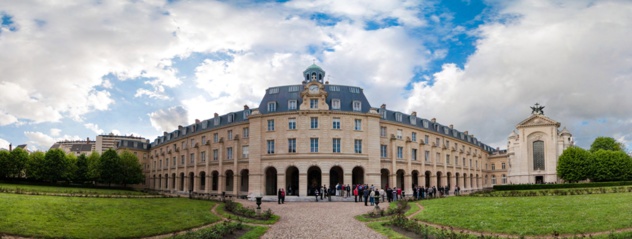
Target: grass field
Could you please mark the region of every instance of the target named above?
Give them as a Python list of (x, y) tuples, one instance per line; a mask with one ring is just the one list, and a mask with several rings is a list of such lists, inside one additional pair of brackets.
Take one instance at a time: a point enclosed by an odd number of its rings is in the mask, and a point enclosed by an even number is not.
[(101, 195), (144, 195), (146, 194), (138, 191), (115, 189), (87, 188), (75, 187), (44, 186), (36, 185), (13, 184), (5, 183), (0, 183), (0, 188), (6, 189), (12, 191), (18, 189), (23, 192), (44, 193), (67, 194), (78, 194)]
[(451, 197), (440, 200), (422, 201), (423, 211), (415, 216), (416, 219), (453, 227), (478, 231), (524, 235), (551, 235), (552, 232), (556, 231), (562, 234), (570, 234), (607, 231), (632, 227), (632, 197), (632, 193), (613, 193), (609, 194), (564, 196), (520, 197)]
[(120, 238), (139, 237), (167, 233), (199, 226), (221, 220), (209, 211), (216, 203), (207, 201), (172, 198), (133, 199), (123, 198), (90, 198), (23, 195), (0, 193), (0, 234), (4, 233), (18, 235), (40, 237), (100, 238)]

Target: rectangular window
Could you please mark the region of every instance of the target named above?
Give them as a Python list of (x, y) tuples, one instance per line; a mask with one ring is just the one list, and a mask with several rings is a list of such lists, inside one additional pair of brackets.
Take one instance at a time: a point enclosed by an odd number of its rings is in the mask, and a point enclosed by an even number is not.
[(339, 110), (340, 108), (340, 100), (338, 99), (333, 99), (332, 102), (332, 109), (334, 109)]
[(387, 145), (380, 145), (380, 154), (381, 158), (387, 158)]
[(228, 130), (227, 135), (228, 133), (228, 140), (233, 140), (233, 134), (232, 130)]
[(204, 151), (203, 150), (200, 154), (200, 158), (202, 163), (206, 163), (206, 152)]
[(276, 110), (276, 102), (269, 102), (267, 105), (268, 112), (275, 112)]
[(340, 153), (341, 148), (340, 147), (341, 143), (341, 139), (339, 138), (333, 138), (332, 143), (332, 148), (333, 153)]
[(310, 108), (313, 109), (317, 109), (318, 107), (318, 99), (310, 99)]
[(418, 141), (417, 140), (417, 134), (414, 132), (412, 132), (411, 136), (411, 140), (414, 142)]
[(430, 151), (425, 151), (424, 158), (425, 162), (429, 162), (429, 157)]
[(350, 87), (349, 90), (351, 93), (359, 93), (360, 92), (359, 88), (354, 87)]
[(310, 152), (314, 153), (317, 152), (318, 152), (318, 147), (319, 139), (317, 138), (310, 138)]
[(458, 156), (455, 156), (455, 161), (454, 159), (455, 164), (459, 165), (458, 164)]
[(440, 153), (436, 153), (435, 162), (436, 163), (441, 163), (441, 160)]
[(207, 141), (206, 140), (206, 136), (202, 136), (201, 139), (201, 143), (202, 145), (206, 145)]
[(242, 138), (249, 138), (249, 129), (250, 128), (246, 127), (242, 129), (244, 130), (243, 131)]
[(232, 147), (228, 147), (227, 150), (227, 160), (232, 160), (233, 158), (233, 149)]
[(396, 121), (401, 122), (402, 122), (402, 114), (400, 113), (396, 113), (395, 115)]
[(333, 118), (332, 127), (334, 129), (340, 129), (340, 118)]
[(213, 138), (214, 143), (216, 143), (220, 140), (219, 139), (218, 133), (214, 133)]
[(288, 103), (288, 109), (291, 110), (296, 110), (297, 108), (297, 101), (295, 100), (289, 100)]
[(396, 134), (397, 139), (402, 139), (403, 136), (401, 135), (403, 134), (401, 129), (398, 129), (397, 132), (397, 136)]
[(168, 167), (169, 165), (169, 161), (168, 157), (165, 161), (165, 167)]
[(227, 117), (227, 121), (228, 123), (232, 123), (234, 120), (234, 115), (233, 114), (229, 114)]
[(250, 114), (250, 110), (244, 110), (243, 113), (243, 118), (246, 119), (247, 119)]
[(184, 165), (185, 163), (185, 155), (181, 155), (181, 164)]
[(353, 111), (361, 111), (361, 102), (359, 101), (353, 101)]
[(397, 158), (399, 159), (403, 159), (403, 147), (399, 146), (397, 148)]
[(275, 143), (274, 140), (267, 140), (267, 153), (270, 154), (274, 154), (275, 147)]
[(318, 117), (311, 117), (310, 120), (310, 128), (313, 129), (317, 129), (318, 127)]
[(495, 164), (492, 164), (491, 166), (491, 170), (497, 170), (495, 168)]
[(417, 149), (412, 149), (411, 152), (411, 157), (413, 161), (417, 161)]
[(295, 138), (292, 138), (288, 139), (288, 153), (296, 153), (296, 140)]
[(362, 152), (362, 140), (358, 139), (354, 140), (354, 147), (355, 153), (361, 154)]
[(267, 130), (270, 131), (274, 131), (275, 127), (274, 120), (268, 120), (267, 123)]
[(430, 136), (426, 135), (424, 137), (424, 143), (427, 145), (429, 142), (429, 137)]
[(383, 126), (381, 127), (380, 128), (380, 136), (382, 137), (386, 137), (387, 135), (387, 128)]
[(294, 118), (289, 118), (288, 123), (288, 129), (292, 130), (296, 129), (296, 119)]
[(243, 146), (242, 147), (242, 158), (246, 158), (245, 159), (249, 157), (249, 146), (247, 145)]
[(440, 138), (436, 138), (436, 145), (437, 147), (441, 147)]
[(279, 93), (279, 88), (271, 88), (268, 90), (269, 94), (275, 94)]
[(501, 166), (503, 170), (506, 169), (506, 164), (504, 163), (502, 163)]
[(195, 146), (195, 139), (190, 139), (190, 146), (193, 147)]
[(299, 86), (291, 86), (288, 88), (288, 92), (295, 92), (299, 91)]
[(466, 166), (466, 159), (464, 158), (462, 159), (463, 165), (464, 166)]
[(446, 156), (446, 164), (448, 164), (449, 166), (450, 162), (450, 156), (448, 153)]
[(450, 141), (448, 140), (444, 141), (447, 143), (445, 143), (447, 148), (451, 147), (450, 146)]
[(360, 119), (355, 119), (354, 122), (355, 122), (354, 127), (355, 130), (358, 131), (362, 130), (362, 120)]
[(213, 160), (216, 161), (217, 161), (219, 157), (219, 153), (218, 149), (214, 149), (213, 152)]
[(195, 160), (194, 153), (191, 153), (190, 156), (190, 162), (191, 164), (195, 164)]

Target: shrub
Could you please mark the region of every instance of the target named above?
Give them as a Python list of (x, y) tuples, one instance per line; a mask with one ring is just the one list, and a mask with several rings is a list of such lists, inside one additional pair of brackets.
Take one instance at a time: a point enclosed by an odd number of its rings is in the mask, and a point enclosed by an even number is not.
[(259, 215), (258, 216), (254, 208), (244, 207), (242, 205), (231, 200), (225, 200), (225, 210), (239, 216), (241, 216), (254, 219), (263, 220), (267, 220), (271, 218), (272, 218), (273, 214), (270, 208)]

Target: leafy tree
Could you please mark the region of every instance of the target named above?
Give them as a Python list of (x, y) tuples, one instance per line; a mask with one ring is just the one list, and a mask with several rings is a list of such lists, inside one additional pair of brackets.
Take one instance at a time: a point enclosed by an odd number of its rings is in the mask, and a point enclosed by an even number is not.
[(7, 178), (9, 174), (10, 170), (10, 166), (7, 166), (11, 164), (10, 159), (10, 155), (9, 151), (2, 150), (1, 152), (0, 150), (0, 165), (2, 165), (2, 167), (0, 167), (0, 178)]
[(119, 182), (125, 186), (128, 184), (135, 184), (143, 182), (144, 178), (142, 171), (142, 167), (136, 155), (126, 150), (120, 154), (122, 170), (122, 180), (123, 181)]
[(44, 160), (42, 169), (43, 171), (41, 176), (44, 181), (55, 182), (63, 179), (67, 176), (67, 172), (69, 168), (68, 161), (66, 158), (65, 152), (60, 149), (52, 149), (46, 152)]
[(118, 183), (122, 182), (122, 167), (121, 160), (117, 153), (113, 149), (109, 149), (101, 155), (100, 162), (100, 181), (101, 181), (110, 185), (113, 183)]
[(14, 177), (17, 178), (21, 178), (25, 170), (29, 155), (28, 152), (20, 148), (17, 148), (10, 152), (11, 164), (9, 175)]
[(594, 162), (591, 166), (591, 172), (590, 179), (593, 181), (618, 181), (627, 180), (632, 178), (632, 160), (629, 155), (622, 151), (617, 151), (605, 150), (601, 149), (593, 153), (593, 162)]
[(80, 183), (84, 183), (84, 182), (88, 181), (88, 170), (89, 172), (88, 163), (88, 159), (85, 154), (81, 154), (77, 159), (76, 164), (76, 170), (73, 177), (73, 181)]
[(616, 141), (614, 138), (610, 137), (597, 137), (591, 145), (590, 147), (590, 151), (594, 153), (595, 152), (601, 149), (605, 150), (618, 151), (624, 151), (625, 149), (624, 145), (621, 143)]
[(558, 176), (562, 179), (569, 182), (575, 182), (588, 179), (589, 175), (590, 167), (592, 163), (592, 156), (590, 152), (579, 147), (572, 146), (566, 149), (560, 156), (558, 160), (557, 171)]
[(69, 182), (73, 181), (77, 168), (77, 157), (75, 154), (71, 153), (65, 155), (67, 156), (65, 157), (67, 165), (67, 169), (63, 175), (62, 178), (68, 182)]
[(44, 169), (45, 153), (44, 153), (40, 151), (37, 151), (30, 154), (28, 160), (26, 164), (26, 177), (30, 179), (38, 180), (43, 180), (43, 176), (46, 172)]
[(87, 158), (88, 169), (87, 176), (87, 180), (90, 181), (96, 181), (100, 180), (100, 157), (101, 157), (99, 153), (95, 151), (93, 151)]

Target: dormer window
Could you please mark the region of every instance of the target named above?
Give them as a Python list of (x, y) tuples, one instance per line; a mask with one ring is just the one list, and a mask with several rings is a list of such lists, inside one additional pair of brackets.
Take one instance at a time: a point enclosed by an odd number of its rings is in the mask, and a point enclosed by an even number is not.
[(220, 120), (219, 116), (215, 116), (214, 121), (214, 125), (216, 126), (220, 124)]
[(276, 102), (268, 102), (267, 107), (268, 112), (275, 112), (276, 110)]
[(295, 100), (289, 100), (288, 103), (288, 109), (291, 110), (296, 110), (297, 108), (297, 101)]
[(361, 111), (362, 106), (360, 101), (353, 101), (353, 111)]
[(340, 108), (340, 100), (338, 99), (333, 99), (332, 102), (332, 109), (334, 109), (339, 110)]
[(401, 122), (402, 122), (402, 114), (400, 113), (396, 113), (395, 115), (396, 121)]
[(228, 123), (232, 123), (234, 120), (234, 114), (229, 114), (228, 117)]
[(279, 93), (279, 88), (270, 88), (268, 93), (271, 94), (275, 94)]
[(243, 118), (246, 119), (247, 119), (251, 112), (249, 109), (247, 111), (246, 109), (243, 113)]
[(378, 109), (378, 111), (380, 114), (382, 118), (382, 119), (386, 119), (387, 117), (386, 110), (384, 109)]
[(299, 86), (291, 86), (288, 88), (288, 92), (295, 92), (299, 91)]
[(416, 116), (412, 115), (410, 117), (410, 121), (412, 125), (416, 125)]

